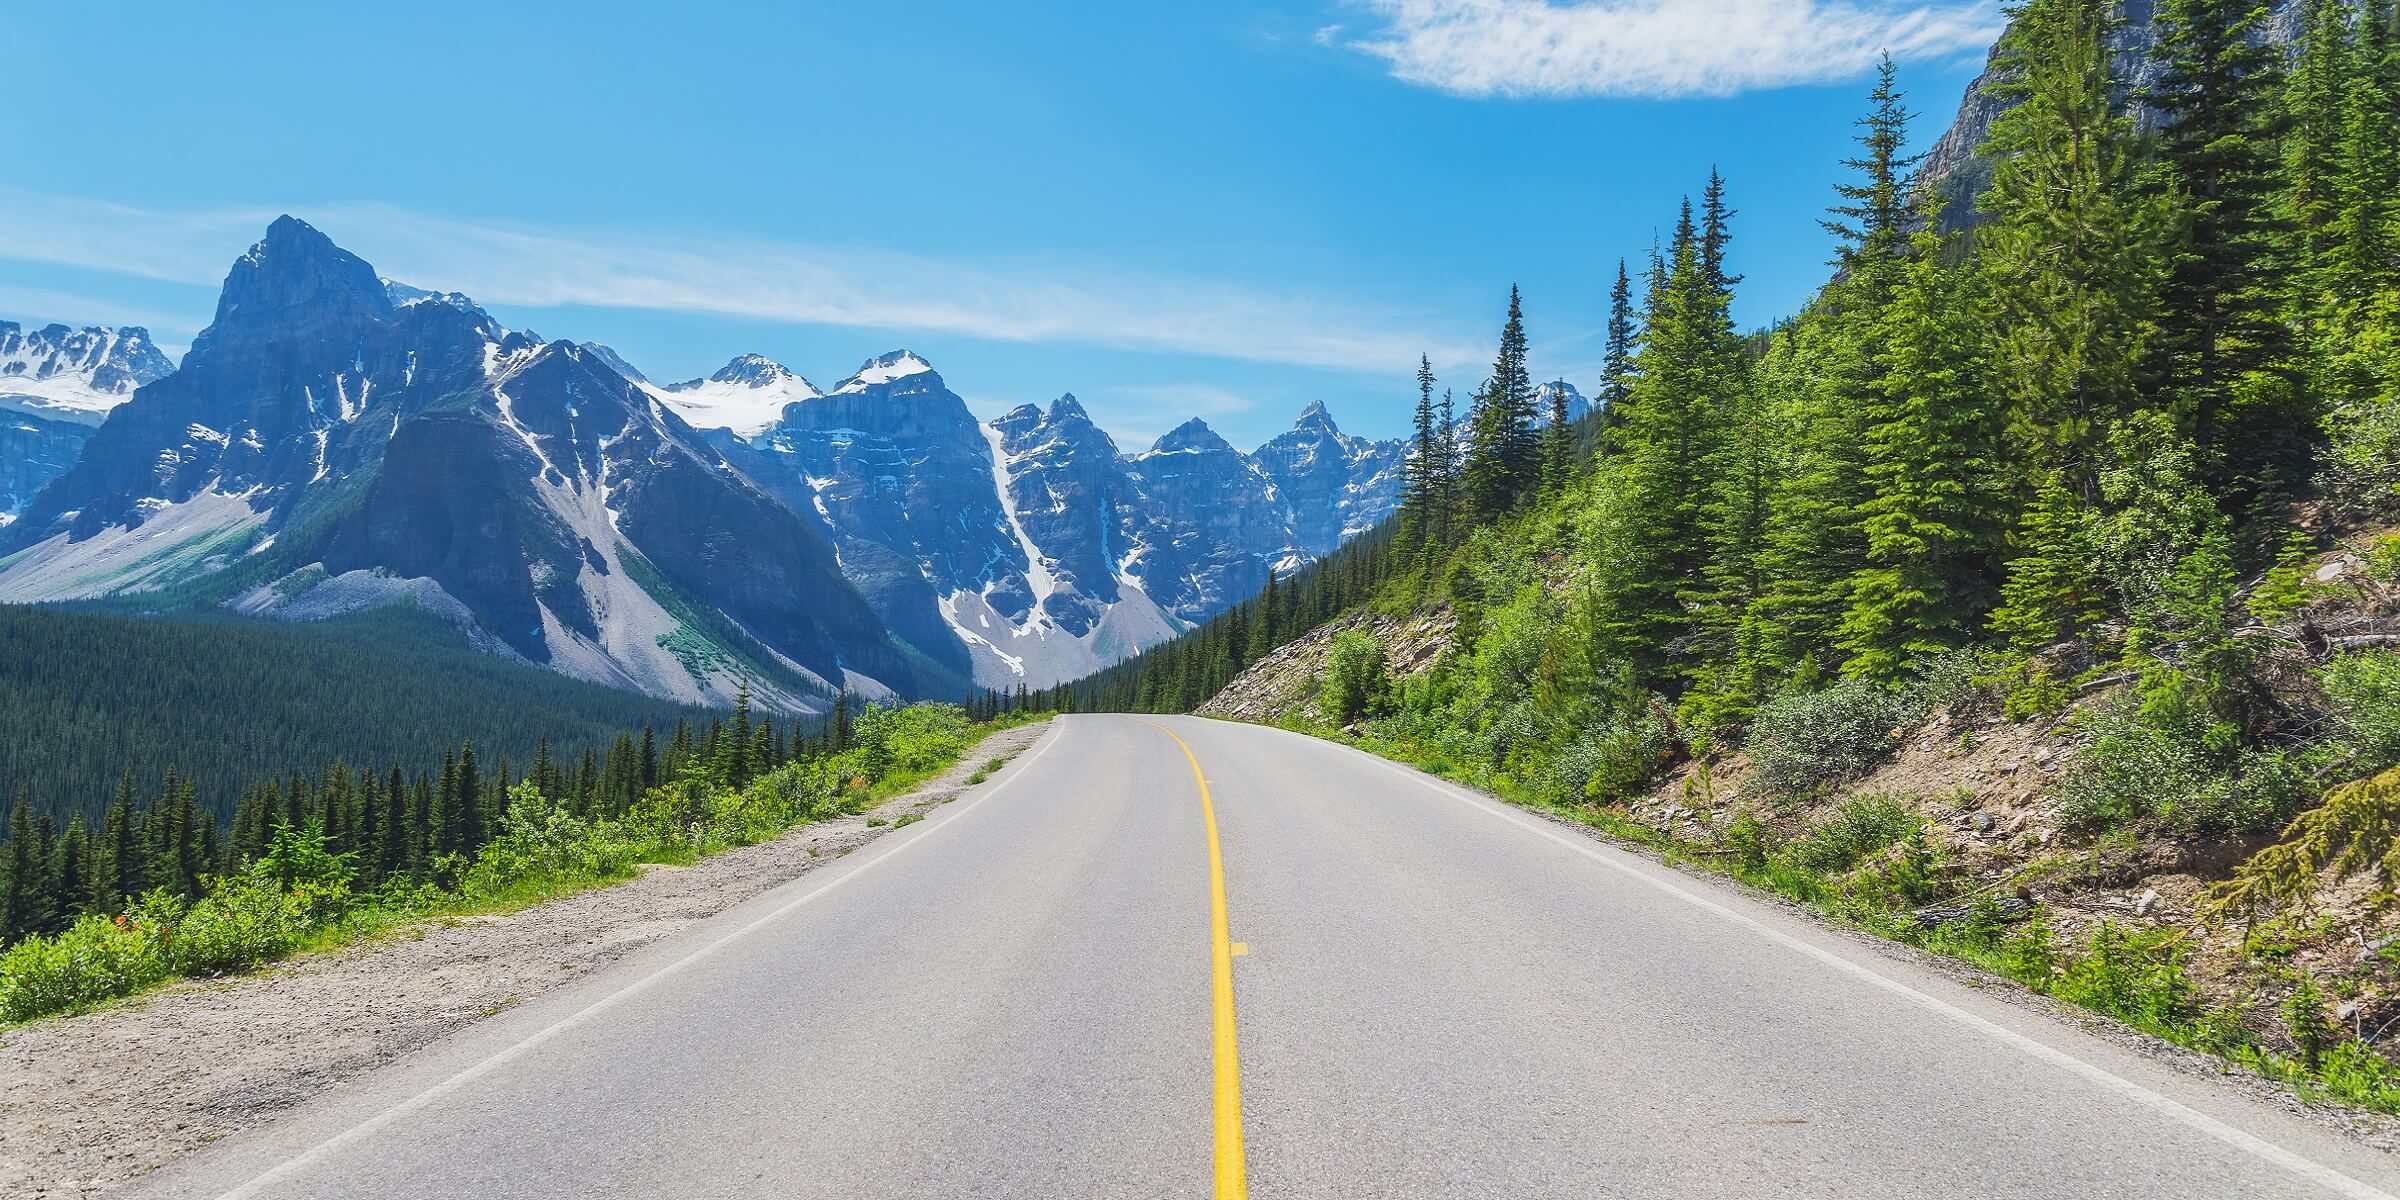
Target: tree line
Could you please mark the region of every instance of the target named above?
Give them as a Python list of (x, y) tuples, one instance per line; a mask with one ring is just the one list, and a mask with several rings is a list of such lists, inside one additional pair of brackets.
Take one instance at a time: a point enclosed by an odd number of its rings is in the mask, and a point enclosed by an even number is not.
[[(2108, 38), (2120, 15), (2106, 0), (2033, 0), (2015, 7), (1994, 59), (1995, 94), (2006, 103), (1981, 150), (1994, 172), (1971, 225), (1946, 230), (1907, 150), (1912, 117), (1890, 61), (1880, 66), (1825, 225), (1838, 241), (1834, 275), (1800, 315), (1753, 333), (1732, 322), (1734, 219), (1726, 180), (1713, 173), (1641, 266), (1613, 271), (1599, 412), (1580, 429), (1535, 414), (1521, 296), (1512, 288), (1495, 363), (1461, 415), (1421, 359), (1409, 481), (1395, 522), (1284, 586), (1315, 586), (1335, 610), (1373, 598), (1499, 605), (1464, 567), (1530, 541), (1533, 521), (1576, 550), (1575, 587), (1556, 616), (1601, 707), (1641, 710), (1660, 697), (1692, 731), (1737, 731), (1766, 699), (1842, 677), (1893, 685), (1928, 662), (1973, 646), (2013, 654), (2019, 688), (2050, 695), (2099, 661), (2132, 652), (2163, 655), (2210, 706), (2239, 707), (2241, 656), (2228, 650), (2237, 581), (2308, 543), (2302, 520), (2390, 510), (2400, 442), (2400, 41), (2389, 1), (2310, 0), (2293, 54), (2261, 40), (2268, 9), (2249, 0), (2162, 0), (2156, 12), (2156, 83), (2136, 93), (2115, 76)], [(1253, 638), (1265, 596), (1062, 694), (1099, 707), (1186, 708), (1307, 624)]]
[[(696, 779), (717, 790), (736, 791), (789, 763), (831, 758), (853, 748), (863, 705), (844, 690), (828, 715), (781, 720), (754, 712), (745, 686), (732, 710), (699, 723), (680, 718), (663, 738), (650, 726), (620, 733), (604, 750), (590, 747), (572, 758), (554, 757), (545, 738), (520, 770), (506, 757), (482, 758), (471, 742), (420, 758), (417, 770), (356, 768), (337, 759), (318, 770), (265, 779), (242, 790), (227, 822), (200, 803), (201, 782), (170, 767), (149, 789), (125, 771), (98, 823), (74, 814), (62, 823), (31, 805), (28, 790), (19, 790), (0, 849), (0, 947), (32, 934), (58, 933), (85, 914), (112, 915), (155, 890), (190, 901), (208, 893), (215, 878), (234, 876), (261, 860), (280, 831), (305, 829), (321, 839), (321, 850), (349, 863), (350, 879), (361, 893), (398, 881), (445, 884), (498, 833), (513, 787), (528, 785), (576, 820), (618, 820), (653, 790), (671, 781)], [(1015, 710), (1009, 698), (993, 696), (968, 709), (980, 721)]]

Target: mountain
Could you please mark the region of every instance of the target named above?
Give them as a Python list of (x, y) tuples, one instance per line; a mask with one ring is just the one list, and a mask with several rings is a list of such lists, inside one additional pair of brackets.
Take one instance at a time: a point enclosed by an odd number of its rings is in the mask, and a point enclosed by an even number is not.
[[(1945, 228), (1961, 229), (1976, 222), (1976, 201), (1992, 185), (1992, 164), (1977, 155), (1994, 120), (2009, 106), (1990, 89), (1998, 79), (1996, 46), (1984, 72), (1969, 85), (1952, 124), (1928, 151), (1918, 170), (1918, 188), (1936, 192), (1943, 198), (1942, 221)], [(2122, 0), (2118, 20), (2106, 34), (2113, 58), (2111, 75), (2137, 122), (2148, 128), (2155, 116), (2136, 99), (2160, 80), (2164, 67), (2155, 54), (2158, 37), (2156, 0)], [(2255, 36), (2264, 44), (2290, 48), (2299, 43), (2304, 27), (2307, 0), (2264, 0), (2268, 18), (2258, 24)]]
[(579, 678), (684, 701), (727, 701), (746, 678), (774, 705), (815, 709), (843, 682), (868, 692), (940, 690), (957, 682), (891, 634), (846, 579), (823, 532), (736, 470), (685, 421), (601, 354), (500, 326), (463, 296), (391, 285), (307, 224), (285, 216), (229, 271), (213, 321), (175, 372), (142, 387), (108, 414), (74, 466), (44, 487), (0, 538), (0, 600), (106, 599), (124, 608), (224, 605), (251, 615), (310, 620), (395, 603), (416, 604), (469, 629), (482, 648)]
[(1322, 403), (1311, 403), (1301, 414), (1294, 428), (1262, 445), (1252, 457), (1264, 475), (1275, 483), (1284, 498), (1291, 525), (1290, 548), (1276, 569), (1289, 570), (1330, 553), (1350, 538), (1367, 531), (1397, 508), (1407, 454), (1404, 441), (1373, 441), (1342, 433)]
[[(822, 395), (813, 384), (772, 360), (754, 354), (738, 357), (711, 377), (646, 389), (699, 428), (726, 428), (743, 439), (754, 436), (777, 423), (790, 405)], [(612, 365), (639, 383), (648, 383), (611, 350), (596, 348)]]
[(226, 608), (254, 617), (314, 621), (399, 604), (447, 619), (482, 650), (586, 680), (687, 702), (726, 702), (747, 678), (766, 703), (812, 708), (843, 683), (873, 694), (1044, 685), (1093, 672), (1206, 619), (1379, 521), (1395, 507), (1405, 444), (1345, 435), (1322, 405), (1310, 405), (1292, 429), (1247, 455), (1195, 420), (1128, 457), (1071, 395), (981, 422), (924, 357), (901, 349), (870, 359), (827, 391), (765, 356), (741, 355), (707, 378), (659, 385), (611, 349), (504, 328), (466, 296), (390, 281), (301, 221), (285, 217), (229, 271), (214, 319), (176, 370), (136, 332), (42, 330), (17, 373), (77, 402), (76, 440), (0, 445), (22, 516), (0, 528), (0, 602), (82, 601), (140, 613)]
[(900, 349), (874, 358), (822, 394), (778, 363), (745, 355), (712, 378), (708, 403), (694, 402), (695, 384), (651, 391), (698, 422), (714, 422), (710, 444), (795, 511), (815, 515), (835, 546), (845, 573), (894, 632), (985, 687), (1042, 686), (1103, 668), (1215, 614), (1262, 586), (1270, 570), (1293, 570), (1391, 512), (1405, 446), (1342, 435), (1321, 405), (1312, 405), (1295, 429), (1247, 456), (1196, 420), (1179, 427), (1143, 453), (1127, 457), (1071, 394), (981, 423), (926, 358)]
[(139, 387), (170, 374), (175, 367), (140, 327), (76, 329), (56, 324), (29, 331), (14, 322), (0, 321), (0, 526), (7, 525), (43, 486), (73, 465), (94, 428)]

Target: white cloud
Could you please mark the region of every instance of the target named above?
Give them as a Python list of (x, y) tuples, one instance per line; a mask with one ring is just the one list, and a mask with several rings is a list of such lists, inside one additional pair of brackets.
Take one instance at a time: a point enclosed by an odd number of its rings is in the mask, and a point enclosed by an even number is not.
[(1395, 79), (1471, 97), (1635, 97), (1724, 96), (1751, 90), (1853, 78), (1887, 51), (1897, 59), (1951, 56), (1990, 45), (2002, 27), (1996, 4), (1889, 0), (1362, 0), (1365, 7), (1383, 18), (1382, 30), (1347, 42), (1352, 49), (1386, 60)]
[[(688, 238), (603, 230), (554, 230), (443, 218), (380, 205), (334, 205), (297, 212), (390, 277), (424, 287), (460, 291), (488, 304), (518, 307), (581, 306), (704, 313), (777, 322), (958, 335), (1009, 342), (1073, 344), (1389, 374), (1429, 350), (1438, 362), (1462, 363), (1479, 357), (1478, 339), (1427, 315), (1321, 297), (1266, 292), (1213, 281), (1147, 278), (1048, 261), (956, 262), (882, 250), (842, 249), (750, 238)], [(0, 256), (191, 283), (214, 283), (277, 214), (267, 209), (161, 212), (0, 186)]]
[(115, 302), (67, 292), (0, 283), (0, 318), (16, 319), (21, 323), (99, 324), (112, 327), (135, 326), (146, 328), (163, 350), (176, 344), (197, 330), (189, 315), (178, 316), (151, 309), (126, 306)]

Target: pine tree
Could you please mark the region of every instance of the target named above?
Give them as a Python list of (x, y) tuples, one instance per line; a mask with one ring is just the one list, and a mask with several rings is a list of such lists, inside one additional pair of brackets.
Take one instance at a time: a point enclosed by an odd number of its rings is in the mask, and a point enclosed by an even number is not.
[(1859, 180), (1836, 185), (1840, 201), (1820, 224), (1841, 241), (1835, 262), (1845, 270), (1856, 271), (1863, 266), (1898, 255), (1907, 248), (1906, 224), (1913, 185), (1912, 169), (1923, 156), (1905, 154), (1908, 126), (1914, 115), (1904, 106), (1904, 94), (1896, 88), (1897, 67), (1887, 52), (1879, 62), (1868, 114), (1858, 120), (1860, 155), (1843, 163)]
[(71, 817), (52, 855), (48, 872), (51, 890), (52, 930), (62, 928), (75, 917), (94, 910), (94, 874), (91, 837), (81, 816)]
[(22, 937), (47, 929), (51, 915), (46, 903), (48, 889), (47, 864), (41, 852), (28, 797), (21, 791), (10, 816), (7, 846), (7, 878), (0, 882), (0, 943), (12, 943)]
[(2112, 21), (2109, 0), (2028, 0), (1998, 45), (1993, 95), (2012, 106), (1993, 122), (1985, 153), (1996, 159), (1993, 187), (1982, 202), (1992, 219), (1978, 232), (1987, 284), (1992, 370), (2010, 404), (2013, 427), (2042, 465), (2065, 472), (2071, 487), (2087, 499), (2097, 494), (2095, 451), (2113, 420), (2134, 408), (2136, 364), (2156, 310), (2159, 204), (2133, 192), (2132, 123), (2115, 111), (2105, 35)]
[(1709, 180), (1704, 189), (1699, 249), (1702, 280), (1706, 289), (1717, 295), (1730, 297), (1733, 287), (1741, 282), (1742, 277), (1728, 273), (1726, 262), (1731, 239), (1730, 222), (1738, 213), (1726, 205), (1725, 180), (1713, 166)]
[(2267, 11), (2252, 0), (2163, 0), (2157, 13), (2162, 76), (2143, 98), (2162, 117), (2158, 166), (2149, 183), (2174, 215), (2167, 270), (2157, 301), (2157, 331), (2147, 347), (2158, 403), (2218, 462), (2213, 479), (2222, 490), (2248, 492), (2276, 473), (2295, 484), (2305, 462), (2306, 444), (2275, 436), (2279, 430), (2310, 423), (2293, 387), (2262, 388), (2262, 377), (2286, 373), (2291, 351), (2289, 326), (2284, 314), (2290, 233), (2282, 211), (2280, 146), (2284, 125), (2277, 51), (2256, 40)]
[(1405, 488), (1400, 509), (1402, 541), (1412, 555), (1421, 555), (1437, 527), (1436, 513), (1442, 485), (1436, 440), (1439, 435), (1431, 391), (1435, 381), (1428, 355), (1422, 355), (1416, 377), (1420, 396), (1415, 410), (1410, 459), (1406, 465)]
[(1245, 658), (1254, 663), (1263, 660), (1280, 644), (1276, 636), (1279, 617), (1277, 599), (1277, 580), (1271, 571), (1265, 585), (1255, 602), (1255, 610), (1250, 624), (1249, 643), (1245, 650)]
[(1555, 494), (1565, 489), (1571, 480), (1574, 468), (1574, 434), (1568, 419), (1567, 386), (1563, 378), (1554, 382), (1549, 389), (1547, 421), (1542, 433), (1540, 451), (1542, 490), (1548, 494)]
[(2100, 614), (2100, 592), (2085, 531), (2086, 503), (2058, 469), (2044, 472), (2037, 481), (2033, 501), (2024, 511), (2013, 540), (2017, 554), (2009, 563), (2000, 606), (1989, 615), (1988, 627), (2019, 653), (2037, 654), (2059, 642), (2079, 636)]
[(149, 890), (146, 839), (131, 771), (122, 774), (116, 795), (105, 817), (98, 857), (99, 885), (95, 899), (99, 911), (113, 914), (122, 911), (127, 901)]
[(1623, 407), (1627, 399), (1633, 375), (1633, 359), (1635, 336), (1630, 280), (1625, 261), (1620, 259), (1611, 292), (1599, 403), (1604, 411), (1606, 423), (1613, 428), (1624, 420)]
[(1987, 392), (1979, 331), (1959, 276), (1944, 265), (1935, 213), (1928, 211), (1916, 237), (1914, 254), (1874, 337), (1882, 370), (1866, 414), (1865, 479), (1871, 493), (1861, 507), (1867, 564), (1853, 580), (1842, 636), (1848, 674), (1889, 681), (1913, 660), (1966, 645), (1987, 602), (1986, 569), (2003, 520), (1996, 409)]
[(1669, 258), (1655, 262), (1647, 297), (1643, 339), (1623, 425), (1614, 431), (1622, 494), (1611, 560), (1603, 565), (1605, 612), (1599, 630), (1612, 646), (1655, 677), (1690, 627), (1683, 599), (1701, 578), (1708, 554), (1707, 514), (1713, 494), (1711, 470), (1723, 450), (1726, 421), (1748, 371), (1737, 339), (1731, 335), (1726, 295), (1712, 284), (1689, 202), (1682, 208)]
[(1520, 292), (1512, 286), (1508, 312), (1493, 373), (1477, 396), (1472, 411), (1464, 479), (1467, 506), (1476, 522), (1490, 522), (1514, 510), (1531, 492), (1539, 477), (1538, 448), (1532, 428), (1534, 391), (1526, 361), (1528, 347), (1523, 323)]
[(2313, 291), (2323, 288), (2322, 273), (2330, 257), (2337, 204), (2346, 109), (2352, 68), (2349, 0), (2309, 0), (2296, 63), (2286, 83), (2285, 107), (2291, 124), (2284, 142), (2285, 218), (2294, 226), (2300, 287), (2296, 290), (2305, 307)]
[[(472, 743), (461, 745), (457, 762), (457, 801), (454, 811), (455, 825), (449, 833), (452, 848), (458, 853), (471, 854), (480, 849), (489, 838), (485, 785)], [(553, 790), (545, 793), (556, 797), (557, 780), (554, 767), (550, 783)]]
[(1461, 539), (1463, 484), (1461, 477), (1460, 433), (1452, 391), (1446, 387), (1439, 411), (1438, 459), (1439, 463), (1435, 510), (1437, 543), (1446, 549), (1456, 545)]

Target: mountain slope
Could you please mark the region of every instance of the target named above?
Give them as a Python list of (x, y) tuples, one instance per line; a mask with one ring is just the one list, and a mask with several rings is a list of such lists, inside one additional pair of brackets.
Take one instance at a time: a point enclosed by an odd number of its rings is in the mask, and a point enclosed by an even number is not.
[(479, 652), (446, 619), (410, 605), (308, 624), (247, 621), (214, 616), (157, 621), (0, 605), (0, 795), (28, 789), (36, 812), (95, 821), (127, 770), (147, 794), (170, 767), (194, 782), (205, 805), (228, 814), (239, 790), (302, 765), (343, 761), (377, 772), (396, 762), (418, 770), (429, 748), (471, 742), (490, 764), (505, 756), (522, 768), (545, 737), (562, 762), (642, 725), (654, 726), (663, 742), (679, 719), (701, 715), (694, 709), (585, 683)]
[(473, 629), (485, 646), (575, 677), (683, 700), (726, 700), (749, 677), (776, 703), (811, 708), (845, 681), (872, 692), (946, 686), (891, 637), (847, 582), (820, 532), (730, 467), (690, 426), (597, 353), (502, 328), (462, 297), (391, 286), (305, 223), (285, 217), (230, 271), (215, 318), (180, 368), (111, 412), (75, 466), (44, 490), (0, 540), (0, 599), (51, 600), (109, 597), (166, 607), (226, 601), (249, 613), (313, 619), (411, 597)]

